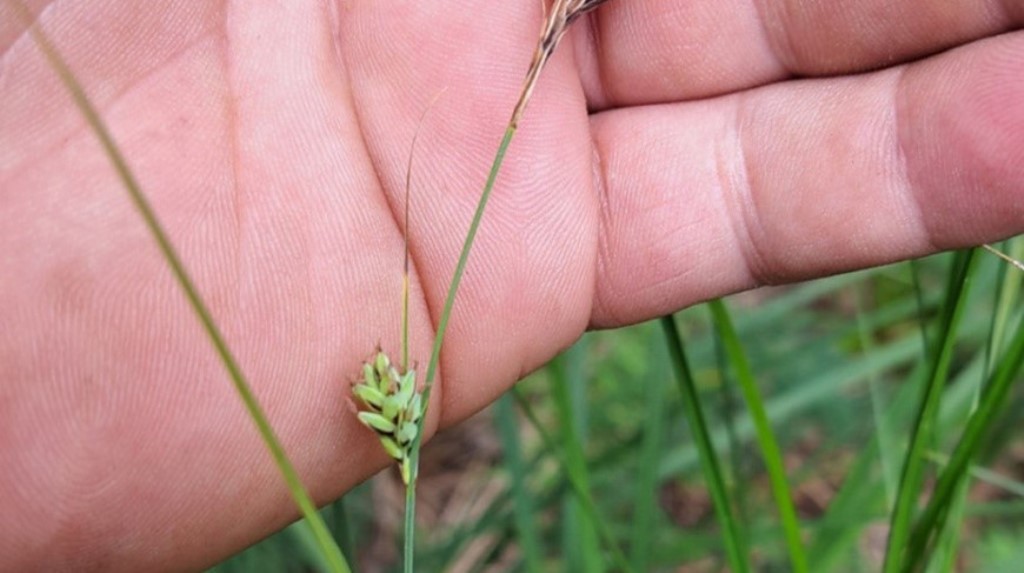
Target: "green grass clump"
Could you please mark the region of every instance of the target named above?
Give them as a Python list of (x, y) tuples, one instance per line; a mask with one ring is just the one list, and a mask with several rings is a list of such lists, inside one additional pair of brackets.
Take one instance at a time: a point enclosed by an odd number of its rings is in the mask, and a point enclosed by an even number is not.
[[(765, 415), (779, 447), (808, 570), (827, 572), (879, 571), (882, 567), (896, 494), (927, 389), (938, 385), (939, 398), (932, 417), (932, 438), (922, 453), (919, 483), (896, 570), (948, 571), (971, 565), (1011, 563), (1004, 539), (1013, 539), (1024, 516), (1024, 485), (1006, 470), (1022, 462), (1024, 395), (1019, 388), (1024, 310), (1018, 296), (1021, 272), (979, 251), (963, 271), (965, 254), (939, 255), (911, 264), (900, 264), (732, 298), (732, 324), (759, 391)], [(551, 365), (529, 377), (494, 409), (493, 440), (505, 451), (479, 479), (500, 489), (485, 511), (451, 523), (432, 525), (433, 535), (419, 548), (418, 567), (438, 571), (469, 562), (471, 569), (562, 571), (571, 563), (606, 571), (658, 571), (701, 562), (711, 570), (791, 570), (793, 558), (760, 444), (759, 427), (731, 381), (738, 359), (727, 351), (721, 322), (698, 306), (678, 314), (673, 322), (685, 346), (691, 391), (680, 392), (663, 330), (654, 324), (591, 334)], [(943, 384), (934, 385), (936, 353), (947, 337), (951, 348)], [(423, 475), (421, 489), (438, 488), (451, 475)], [(950, 303), (963, 305), (958, 328), (949, 329)], [(715, 456), (720, 479), (708, 479), (708, 456)], [(348, 496), (357, 505), (367, 503), (367, 490)], [(701, 409), (702, 429), (694, 425), (693, 405)], [(491, 551), (475, 553), (480, 540), (488, 540)], [(363, 513), (354, 527), (373, 529)], [(955, 285), (960, 278), (968, 279), (969, 290)], [(439, 440), (458, 439), (457, 430)]]

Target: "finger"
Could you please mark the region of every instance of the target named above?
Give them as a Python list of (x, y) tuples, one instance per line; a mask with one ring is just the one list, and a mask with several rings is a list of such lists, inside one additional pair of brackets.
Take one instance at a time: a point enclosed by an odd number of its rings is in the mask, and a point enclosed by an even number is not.
[(613, 326), (642, 320), (703, 300), (761, 284), (791, 281), (923, 255), (938, 250), (997, 240), (1024, 230), (1024, 63), (1024, 33), (979, 42), (917, 64), (854, 78), (800, 81), (710, 101), (609, 112), (593, 117), (594, 138), (602, 159), (604, 194), (598, 286), (592, 323), (596, 326)]
[(691, 2), (645, 1), (609, 2), (595, 13), (589, 38), (577, 38), (578, 51), (584, 54), (585, 84), (591, 107), (598, 108), (689, 99), (730, 92), (794, 76), (814, 76), (857, 72), (902, 63), (964, 43), (1019, 27), (1024, 19), (1024, 4), (1002, 0), (953, 0), (941, 2), (922, 2), (911, 0), (829, 0), (794, 2), (787, 0), (703, 0)]

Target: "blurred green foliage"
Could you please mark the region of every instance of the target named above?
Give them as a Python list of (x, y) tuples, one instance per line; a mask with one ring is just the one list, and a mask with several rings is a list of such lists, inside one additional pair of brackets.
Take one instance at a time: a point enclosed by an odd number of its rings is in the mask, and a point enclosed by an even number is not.
[[(673, 571), (687, 563), (696, 571), (726, 571), (721, 527), (710, 502), (661, 331), (650, 323), (617, 330), (588, 333), (575, 347), (517, 385), (519, 404), (526, 404), (535, 424), (509, 399), (493, 424), (452, 431), (486, 432), (505, 449), (485, 475), (474, 478), (499, 488), (485, 508), (454, 524), (422, 524), (416, 568), (426, 571), (620, 571), (615, 552), (628, 556), (628, 566), (637, 571)], [(947, 254), (919, 261), (738, 295), (727, 301), (784, 460), (812, 571), (852, 572), (880, 570), (888, 523), (912, 424), (920, 407), (922, 384), (952, 258)], [(704, 304), (676, 315), (711, 438), (722, 462), (731, 504), (756, 571), (789, 571), (785, 544), (753, 424)], [(1022, 559), (1024, 436), (1024, 398), (1018, 384), (1007, 397), (977, 458), (971, 481), (952, 507), (958, 527), (947, 533), (952, 559), (935, 559), (928, 571), (961, 570), (1010, 571)], [(957, 330), (950, 375), (944, 387), (921, 498), (925, 498), (952, 449), (1006, 340), (1022, 319), (1016, 287), (1023, 274), (983, 252), (981, 262), (975, 271), (961, 326)], [(336, 533), (347, 527), (352, 542), (344, 545), (358, 571), (396, 571), (400, 538), (387, 538), (396, 560), (367, 556), (370, 545), (380, 543), (369, 483), (344, 497), (345, 516), (337, 518), (337, 506), (324, 510)], [(315, 550), (290, 528), (218, 566), (217, 571), (317, 571)], [(589, 495), (596, 506), (587, 510), (582, 495)]]

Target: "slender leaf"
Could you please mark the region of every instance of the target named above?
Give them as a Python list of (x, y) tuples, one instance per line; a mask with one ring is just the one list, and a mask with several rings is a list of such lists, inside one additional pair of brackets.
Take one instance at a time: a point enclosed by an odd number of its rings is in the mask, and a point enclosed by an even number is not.
[(511, 482), (510, 487), (512, 498), (518, 545), (523, 553), (526, 570), (532, 573), (542, 571), (542, 559), (538, 528), (535, 519), (532, 498), (527, 485), (527, 471), (522, 456), (518, 425), (515, 418), (514, 399), (507, 392), (495, 404), (495, 419), (504, 455), (505, 465), (508, 469)]
[[(650, 569), (651, 550), (655, 534), (655, 521), (657, 509), (655, 495), (658, 482), (658, 462), (662, 454), (663, 440), (666, 430), (665, 410), (667, 405), (662, 386), (662, 381), (665, 373), (662, 368), (655, 368), (653, 374), (643, 381), (646, 392), (646, 399), (643, 411), (644, 416), (642, 440), (638, 462), (638, 472), (634, 486), (634, 513), (632, 521), (630, 549), (630, 561), (635, 571), (646, 571)], [(668, 361), (662, 345), (658, 345), (662, 351), (654, 362), (660, 365)]]
[[(575, 475), (586, 498), (593, 499), (593, 491), (585, 457), (585, 445), (587, 422), (586, 400), (582, 394), (583, 384), (582, 361), (587, 340), (585, 337), (553, 362), (552, 391), (559, 429), (561, 445), (570, 474)], [(592, 571), (596, 572), (604, 570), (597, 539), (596, 524), (586, 519), (579, 498), (569, 498), (564, 502), (563, 530), (563, 548), (567, 567), (571, 570)]]
[(540, 437), (546, 448), (555, 455), (561, 467), (565, 470), (565, 475), (572, 492), (580, 502), (580, 508), (588, 517), (602, 539), (613, 560), (620, 571), (629, 572), (633, 570), (618, 545), (614, 536), (611, 532), (606, 520), (600, 516), (596, 503), (593, 498), (586, 476), (580, 470), (578, 464), (570, 461), (567, 454), (550, 435), (534, 412), (530, 404), (522, 395), (517, 388), (513, 388), (512, 392), (521, 410)]
[(952, 350), (956, 332), (966, 303), (968, 290), (968, 278), (976, 260), (974, 249), (956, 254), (946, 291), (946, 298), (941, 319), (938, 344), (934, 345), (930, 360), (930, 369), (901, 476), (900, 485), (891, 521), (886, 555), (883, 567), (884, 573), (895, 573), (905, 561), (906, 544), (909, 537), (915, 504), (922, 488), (926, 452), (932, 439), (942, 393), (952, 357)]
[(709, 302), (709, 307), (740, 385), (756, 428), (756, 433), (766, 467), (768, 471), (773, 493), (783, 528), (792, 568), (796, 573), (804, 573), (808, 570), (799, 524), (788, 483), (783, 459), (776, 439), (770, 425), (764, 402), (756, 385), (750, 366), (724, 303), (719, 300)]
[(300, 480), (215, 322), (169, 238), (104, 122), (79, 82), (42, 29), (33, 23), (27, 9), (18, 0), (8, 0), (14, 11), (28, 24), (32, 37), (70, 94), (109, 158), (131, 200), (157, 244), (160, 251), (226, 369), (238, 394), (285, 481), (292, 496), (311, 530), (316, 543), (332, 571), (349, 571), (348, 565)]
[(673, 317), (667, 316), (660, 319), (665, 335), (671, 361), (681, 393), (688, 423), (701, 459), (701, 466), (722, 530), (722, 536), (727, 558), (733, 571), (740, 573), (750, 571), (749, 554), (741, 524), (734, 517), (728, 491), (721, 470), (721, 464), (713, 445), (701, 405), (701, 400), (696, 388), (684, 351), (682, 338)]
[(903, 567), (905, 571), (911, 570), (919, 564), (930, 540), (941, 527), (945, 512), (959, 484), (965, 477), (971, 461), (976, 455), (994, 424), (1001, 408), (1005, 405), (1007, 396), (1014, 383), (1024, 361), (1024, 321), (1020, 321), (1007, 351), (987, 383), (980, 404), (969, 420), (961, 438), (936, 484), (934, 492), (910, 537), (909, 548)]

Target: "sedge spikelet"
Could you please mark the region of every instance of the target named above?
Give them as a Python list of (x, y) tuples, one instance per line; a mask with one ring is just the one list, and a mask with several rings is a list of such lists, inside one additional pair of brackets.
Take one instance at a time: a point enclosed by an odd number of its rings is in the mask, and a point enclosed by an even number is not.
[(364, 363), (362, 380), (353, 387), (353, 393), (365, 408), (356, 415), (362, 423), (376, 434), (383, 448), (399, 465), (403, 481), (407, 486), (411, 483), (413, 471), (411, 460), (412, 446), (418, 432), (418, 424), (423, 414), (422, 394), (416, 389), (416, 372), (412, 368), (401, 374), (383, 351), (378, 350), (372, 361)]

